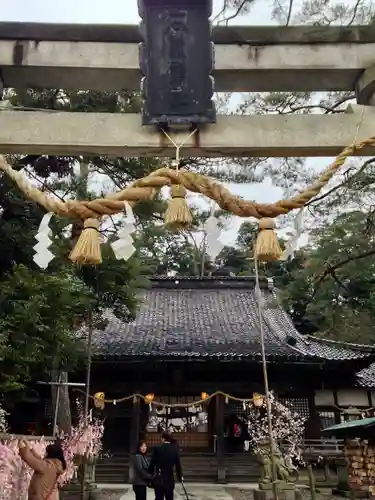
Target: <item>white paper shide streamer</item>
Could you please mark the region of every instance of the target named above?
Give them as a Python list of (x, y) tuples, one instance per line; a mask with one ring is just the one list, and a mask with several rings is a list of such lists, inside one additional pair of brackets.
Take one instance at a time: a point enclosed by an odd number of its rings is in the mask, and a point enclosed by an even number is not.
[(131, 235), (135, 230), (135, 220), (134, 216), (133, 211), (129, 203), (125, 201), (124, 203), (125, 207), (125, 217), (122, 229), (118, 233), (119, 239), (112, 243), (111, 242), (111, 247), (115, 255), (116, 259), (122, 259), (126, 261), (132, 256), (135, 251), (134, 241)]
[(225, 246), (220, 240), (221, 231), (219, 226), (219, 222), (217, 218), (212, 214), (206, 221), (203, 227), (205, 233), (206, 241), (206, 253), (214, 260), (219, 254), (224, 247)]
[(303, 215), (304, 211), (302, 207), (297, 214), (294, 224), (294, 229), (286, 233), (289, 238), (286, 243), (286, 247), (280, 259), (280, 260), (285, 261), (295, 258), (294, 257), (296, 250), (297, 252), (299, 240), (302, 235), (303, 231)]
[(49, 248), (53, 242), (50, 237), (52, 236), (52, 232), (49, 225), (51, 219), (54, 214), (52, 211), (44, 215), (38, 229), (38, 232), (35, 237), (39, 242), (33, 247), (36, 253), (33, 257), (34, 262), (42, 269), (46, 269), (54, 257), (53, 253), (49, 249)]
[(257, 283), (254, 290), (254, 294), (256, 301), (256, 302), (259, 306), (264, 307), (266, 302), (259, 285)]

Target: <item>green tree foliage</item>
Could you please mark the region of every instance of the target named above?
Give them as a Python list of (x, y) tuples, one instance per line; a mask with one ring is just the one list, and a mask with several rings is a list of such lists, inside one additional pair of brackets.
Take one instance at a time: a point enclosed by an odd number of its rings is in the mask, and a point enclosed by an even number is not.
[[(103, 244), (104, 263), (96, 268), (74, 266), (68, 259), (72, 243), (78, 236), (81, 226), (68, 228), (72, 221), (54, 218), (52, 223), (55, 236), (54, 251), (56, 258), (51, 262), (47, 271), (41, 271), (32, 260), (37, 229), (44, 212), (40, 207), (24, 199), (23, 194), (3, 175), (0, 180), (0, 227), (1, 231), (0, 260), (1, 299), (0, 312), (0, 392), (7, 392), (19, 389), (38, 373), (40, 377), (51, 370), (53, 358), (58, 359), (61, 366), (70, 370), (82, 357), (82, 342), (78, 342), (74, 334), (79, 327), (87, 323), (89, 308), (93, 310), (95, 319), (99, 318), (103, 309), (110, 307), (121, 320), (126, 321), (134, 317), (136, 306), (136, 290), (139, 283), (140, 263), (136, 256), (127, 263), (115, 259), (107, 243)], [(109, 174), (112, 185), (122, 187), (131, 181), (146, 174), (155, 168), (156, 160), (123, 159), (41, 156), (27, 154), (9, 158), (15, 168), (22, 169), (42, 189), (51, 191), (60, 198), (94, 196), (98, 193), (89, 188), (91, 178)], [(117, 95), (81, 92), (67, 93), (60, 91), (36, 91), (24, 90), (10, 93), (12, 104), (30, 108), (36, 108), (111, 111), (127, 110), (130, 105), (137, 109), (137, 97), (130, 103), (130, 96), (123, 94), (121, 104)], [(146, 218), (150, 211), (143, 203), (140, 209)], [(113, 229), (109, 227), (105, 237), (111, 236)]]
[(143, 271), (149, 275), (166, 275), (170, 273), (175, 273), (179, 275), (192, 276), (199, 276), (199, 264), (201, 257), (200, 249), (196, 247), (195, 242), (192, 237), (191, 240), (186, 232), (173, 233), (167, 230), (162, 223), (156, 224), (153, 220), (141, 225), (140, 230), (136, 236), (136, 246), (138, 250), (138, 254), (144, 266)]
[[(238, 231), (236, 240), (234, 246), (226, 246), (216, 260), (217, 269), (215, 274), (250, 275), (255, 276), (255, 265), (254, 261), (253, 250), (258, 233), (258, 223), (250, 222), (245, 221), (241, 225)], [(259, 263), (259, 275), (274, 278), (278, 286), (282, 287), (287, 283), (290, 278), (290, 274), (295, 265), (295, 260), (281, 261), (265, 263)], [(284, 239), (279, 240), (281, 248), (284, 248)]]
[(166, 275), (173, 273), (182, 276), (202, 276), (207, 275), (212, 268), (212, 264), (205, 251), (204, 231), (203, 226), (210, 214), (209, 212), (192, 207), (191, 211), (193, 218), (192, 226), (187, 230), (179, 232), (173, 232), (166, 229), (163, 224), (161, 216), (158, 220), (150, 220), (140, 225), (140, 228), (136, 236), (136, 246), (138, 250), (138, 255), (145, 267), (145, 271), (150, 275)]
[(79, 359), (79, 350), (84, 348), (71, 334), (74, 323), (83, 322), (92, 298), (90, 291), (83, 281), (77, 278), (73, 270), (67, 270), (56, 275), (43, 273), (36, 269), (32, 270), (23, 265), (14, 265), (10, 272), (4, 275), (1, 281), (0, 298), (0, 392), (6, 392), (22, 389), (27, 381), (41, 375), (43, 364), (47, 367), (52, 365), (52, 360), (58, 355), (61, 361), (68, 370), (74, 368)]
[[(191, 230), (174, 233), (165, 229), (162, 223), (156, 223), (150, 220), (147, 225), (143, 225), (137, 235), (136, 243), (139, 257), (143, 263), (149, 275), (165, 275), (173, 273), (180, 276), (246, 276), (255, 274), (253, 254), (253, 248), (258, 232), (257, 223), (243, 222), (240, 227), (233, 245), (226, 245), (214, 261), (206, 253), (206, 236), (204, 230), (204, 223), (210, 215), (208, 211), (193, 210), (193, 224)], [(282, 287), (291, 278), (291, 271), (296, 266), (297, 259), (286, 262), (282, 261), (260, 264), (259, 272), (261, 276), (266, 276), (275, 278), (278, 285)], [(226, 214), (216, 214), (225, 216), (224, 221), (221, 225), (224, 230)], [(285, 241), (281, 240), (279, 244), (283, 247)]]
[(374, 271), (375, 267), (374, 232), (372, 217), (361, 211), (338, 215), (332, 222), (324, 225), (313, 232), (310, 246), (300, 255), (299, 264), (285, 288), (285, 302), (296, 323), (300, 326), (302, 331), (317, 333), (331, 339), (373, 344), (375, 340), (373, 325), (375, 318), (375, 309), (374, 304), (375, 284)]
[[(134, 316), (136, 304), (136, 288), (140, 263), (135, 257), (128, 264), (115, 259), (108, 245), (103, 245), (104, 263), (96, 268), (87, 268), (73, 265), (68, 259), (70, 248), (70, 235), (65, 236), (62, 220), (57, 220), (54, 225), (56, 240), (54, 247), (55, 258), (46, 271), (40, 270), (32, 260), (36, 232), (43, 214), (39, 207), (24, 200), (16, 188), (10, 186), (7, 179), (2, 178), (0, 182), (0, 190), (4, 190), (1, 205), (0, 229), (2, 237), (0, 248), (0, 392), (4, 392), (22, 387), (39, 369), (41, 375), (51, 369), (51, 360), (54, 356), (59, 358), (62, 365), (70, 368), (80, 358), (74, 354), (83, 351), (73, 336), (73, 332), (82, 324), (86, 322), (89, 307), (99, 314), (105, 307), (111, 307), (119, 318), (125, 321)], [(17, 365), (13, 362), (17, 357)]]

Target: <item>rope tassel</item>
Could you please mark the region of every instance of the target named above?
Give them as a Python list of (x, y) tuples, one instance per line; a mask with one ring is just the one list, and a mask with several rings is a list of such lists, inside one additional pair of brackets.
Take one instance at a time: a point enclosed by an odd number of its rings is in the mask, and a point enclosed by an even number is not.
[(89, 218), (84, 221), (84, 228), (75, 246), (69, 256), (69, 259), (76, 263), (86, 265), (96, 265), (102, 263), (102, 258), (100, 244), (100, 219)]
[(259, 220), (259, 233), (255, 245), (254, 252), (254, 256), (258, 261), (265, 262), (274, 261), (279, 260), (282, 254), (282, 250), (279, 244), (278, 240), (277, 235), (274, 230), (274, 222), (272, 218), (263, 218)]
[(186, 200), (186, 194), (187, 192), (185, 187), (181, 185), (173, 185), (171, 188), (171, 199), (168, 203), (168, 206), (164, 216), (165, 226), (169, 229), (175, 231), (184, 230), (191, 226), (192, 220), (191, 213)]

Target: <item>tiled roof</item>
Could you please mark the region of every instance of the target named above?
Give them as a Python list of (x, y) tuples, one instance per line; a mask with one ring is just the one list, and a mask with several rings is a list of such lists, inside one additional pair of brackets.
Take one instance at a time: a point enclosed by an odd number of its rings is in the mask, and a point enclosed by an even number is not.
[(371, 388), (375, 387), (375, 363), (374, 363), (369, 366), (369, 367), (362, 370), (357, 374), (357, 378), (358, 384), (359, 386), (367, 388)]
[[(104, 331), (95, 331), (93, 337), (94, 356), (99, 357), (118, 357), (123, 358), (144, 356), (159, 357), (182, 357), (257, 358), (261, 356), (259, 319), (253, 278), (218, 278), (197, 279), (175, 278), (151, 279), (151, 288), (142, 292), (143, 297), (135, 321), (125, 324), (108, 312), (108, 325)], [(261, 298), (263, 305), (263, 326), (267, 357), (302, 359), (343, 360), (373, 357), (369, 361), (375, 358), (374, 353), (375, 349), (365, 346), (332, 342), (310, 336), (301, 336), (294, 327), (290, 318), (278, 303), (276, 292), (265, 280), (261, 282)]]

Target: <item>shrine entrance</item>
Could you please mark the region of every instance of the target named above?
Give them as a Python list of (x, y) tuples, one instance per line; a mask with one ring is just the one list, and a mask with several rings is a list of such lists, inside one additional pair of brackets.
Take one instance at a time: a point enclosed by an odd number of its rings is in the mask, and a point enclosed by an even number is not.
[(226, 453), (242, 453), (249, 450), (248, 442), (249, 442), (248, 420), (244, 409), (242, 403), (235, 401), (229, 401), (227, 405), (224, 406), (224, 449)]
[(103, 447), (104, 452), (113, 455), (128, 453), (130, 450), (130, 434), (129, 429), (131, 429), (132, 417), (132, 402), (125, 402), (120, 405), (108, 405), (106, 411), (106, 416), (104, 424)]
[[(149, 447), (153, 447), (160, 443), (162, 431), (168, 431), (177, 442), (182, 452), (195, 451), (213, 451), (213, 444), (210, 431), (211, 431), (213, 418), (211, 406), (208, 402), (206, 405), (197, 404), (197, 406), (176, 407), (167, 407), (159, 408), (153, 405), (147, 410), (147, 420), (144, 437)], [(202, 396), (199, 395), (195, 396), (160, 396), (159, 400), (167, 405), (181, 404), (188, 405), (200, 400)]]

